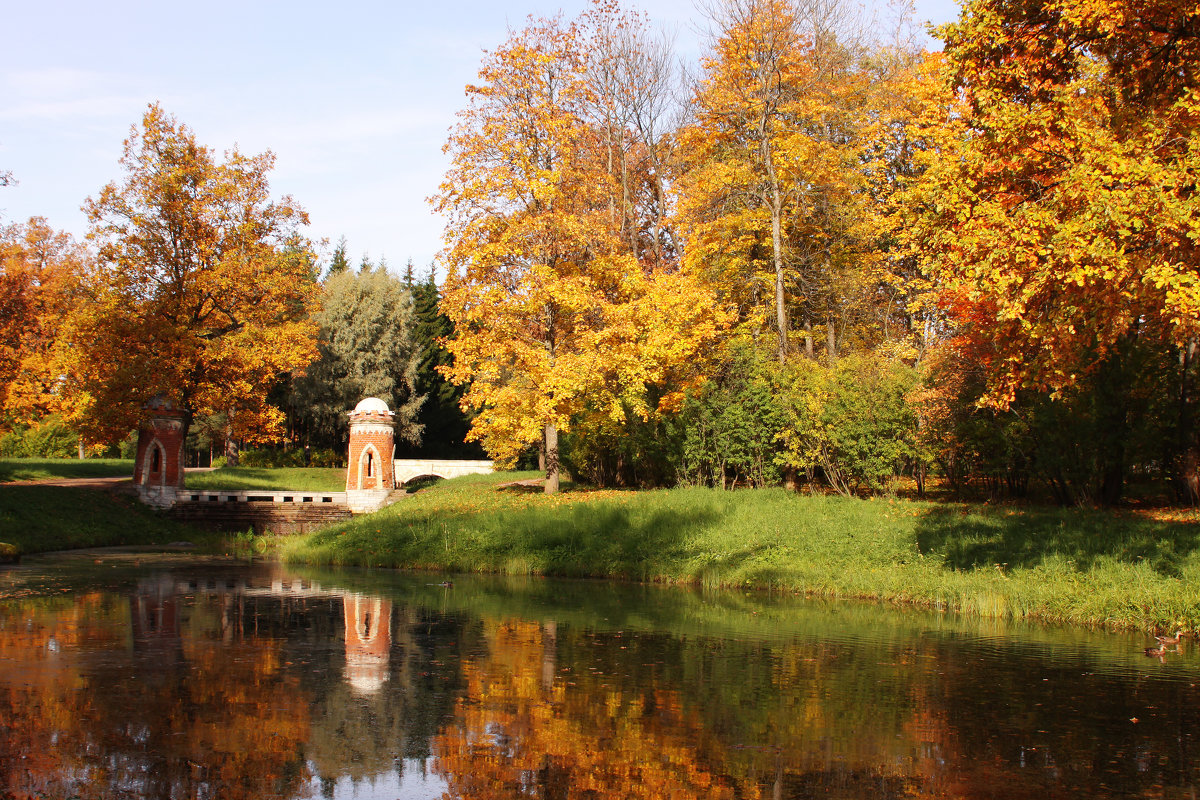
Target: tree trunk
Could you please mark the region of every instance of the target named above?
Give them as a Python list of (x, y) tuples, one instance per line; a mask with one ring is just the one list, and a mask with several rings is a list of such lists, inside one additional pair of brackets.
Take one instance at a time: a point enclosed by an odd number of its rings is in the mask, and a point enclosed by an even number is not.
[(786, 362), (788, 351), (788, 329), (785, 302), (782, 233), (782, 198), (777, 183), (773, 188), (771, 215), (773, 259), (775, 272), (775, 302), (776, 322), (778, 330), (778, 357), (781, 364)]
[(559, 488), (560, 473), (559, 460), (558, 433), (556, 426), (552, 424), (547, 424), (544, 429), (545, 449), (545, 472), (546, 476), (544, 490), (545, 494), (556, 494)]
[(784, 469), (783, 480), (783, 484), (786, 489), (790, 491), (796, 492), (800, 491), (801, 485), (797, 469), (790, 466)]
[(227, 428), (225, 432), (225, 452), (226, 466), (231, 467), (237, 467), (239, 463), (239, 447), (237, 442), (233, 437), (231, 428)]
[(1183, 458), (1183, 465), (1181, 479), (1183, 490), (1183, 501), (1192, 506), (1200, 505), (1200, 446), (1193, 445), (1185, 451)]
[(1194, 401), (1191, 395), (1190, 373), (1194, 362), (1197, 349), (1197, 340), (1193, 339), (1180, 350), (1180, 366), (1181, 370), (1179, 395), (1177, 461), (1178, 466), (1175, 478), (1177, 486), (1176, 492), (1179, 500), (1188, 505), (1200, 505), (1200, 445), (1195, 434), (1195, 418)]

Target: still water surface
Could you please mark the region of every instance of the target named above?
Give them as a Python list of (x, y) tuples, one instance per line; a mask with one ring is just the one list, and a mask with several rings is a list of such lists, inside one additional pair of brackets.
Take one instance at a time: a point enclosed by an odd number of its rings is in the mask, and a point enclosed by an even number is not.
[(831, 604), (768, 596), (591, 583), (456, 576), (449, 587), (438, 577), (390, 572), (324, 572), (184, 558), (77, 554), (0, 571), (0, 798), (634, 798), (1099, 798), (1114, 797), (1195, 798), (1200, 776), (1200, 661), (1191, 642), (1159, 659), (1145, 656), (1143, 637), (1012, 625), (852, 604)]

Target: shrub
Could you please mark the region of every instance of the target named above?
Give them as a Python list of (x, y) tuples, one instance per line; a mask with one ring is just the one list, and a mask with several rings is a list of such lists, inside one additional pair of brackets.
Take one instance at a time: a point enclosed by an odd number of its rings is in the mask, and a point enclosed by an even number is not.
[(68, 428), (58, 415), (52, 415), (31, 426), (18, 426), (0, 438), (0, 457), (19, 458), (68, 458), (78, 455), (79, 435)]
[(346, 466), (346, 454), (344, 451), (340, 452), (330, 449), (318, 449), (309, 452), (309, 462), (308, 466), (314, 467), (331, 468), (338, 468)]
[(888, 481), (920, 456), (917, 438), (918, 418), (910, 396), (918, 384), (917, 371), (900, 360), (871, 352), (846, 356), (831, 367), (802, 359), (782, 372), (779, 392), (789, 420), (780, 436), (785, 448), (778, 462), (783, 466), (803, 470), (810, 475), (820, 473), (831, 487), (846, 495), (863, 491), (878, 492), (886, 488)]
[(683, 483), (722, 486), (745, 484), (761, 487), (778, 483), (780, 478), (777, 460), (778, 440), (786, 421), (781, 405), (774, 396), (771, 361), (751, 344), (735, 344), (730, 346), (729, 357), (719, 373), (686, 401), (683, 415), (683, 439), (679, 473)]
[(266, 468), (298, 467), (305, 467), (303, 450), (297, 449), (264, 448), (243, 450), (239, 456), (239, 466), (243, 467)]

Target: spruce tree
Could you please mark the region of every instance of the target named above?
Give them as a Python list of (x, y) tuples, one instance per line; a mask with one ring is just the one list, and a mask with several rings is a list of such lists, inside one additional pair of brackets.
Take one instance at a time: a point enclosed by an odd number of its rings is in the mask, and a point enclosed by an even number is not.
[(348, 269), (349, 263), (346, 254), (347, 241), (344, 235), (339, 238), (339, 240), (333, 252), (328, 270), (328, 276), (330, 276), (344, 272)]
[(418, 420), (425, 428), (419, 455), (429, 457), (464, 458), (484, 458), (484, 453), (477, 443), (464, 441), (470, 426), (469, 419), (458, 405), (464, 390), (448, 382), (436, 368), (450, 363), (451, 356), (439, 343), (438, 339), (453, 336), (453, 326), (449, 318), (439, 311), (440, 294), (435, 279), (435, 270), (431, 264), (429, 272), (421, 281), (413, 286), (415, 324), (413, 328), (413, 337), (421, 355), (416, 370), (416, 391), (427, 398), (419, 412)]

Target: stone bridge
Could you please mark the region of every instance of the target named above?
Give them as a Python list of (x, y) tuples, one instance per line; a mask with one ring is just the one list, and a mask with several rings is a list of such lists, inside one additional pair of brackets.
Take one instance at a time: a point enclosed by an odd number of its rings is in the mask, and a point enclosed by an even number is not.
[(420, 477), (436, 477), (447, 479), (472, 474), (490, 474), (493, 470), (493, 460), (445, 460), (423, 459), (394, 459), (393, 464), (394, 483), (398, 486)]

